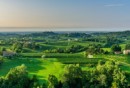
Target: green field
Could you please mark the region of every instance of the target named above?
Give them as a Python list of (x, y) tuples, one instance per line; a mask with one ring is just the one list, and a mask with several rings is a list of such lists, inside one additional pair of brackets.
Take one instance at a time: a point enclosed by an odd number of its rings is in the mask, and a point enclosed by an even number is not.
[(95, 67), (91, 67), (87, 64), (97, 64), (99, 60), (104, 60), (101, 58), (92, 58), (90, 59), (83, 56), (82, 55), (81, 53), (77, 54), (53, 54), (55, 53), (51, 54), (52, 53), (48, 54), (47, 53), (47, 58), (32, 58), (31, 59), (32, 55), (39, 56), (43, 54), (35, 54), (27, 53), (29, 54), (24, 54), (22, 55), (27, 57), (25, 58), (26, 57), (22, 58), (12, 59), (13, 60), (8, 59), (4, 59), (4, 63), (2, 64), (0, 72), (0, 76), (5, 76), (5, 74), (7, 74), (11, 67), (12, 68), (18, 66), (22, 64), (25, 64), (27, 66), (27, 70), (28, 70), (30, 76), (35, 75), (39, 76), (38, 77), (41, 81), (46, 80), (47, 80), (49, 74), (52, 74), (58, 77), (59, 78), (60, 78), (62, 73), (65, 70), (63, 69), (65, 65), (70, 64), (79, 64), (81, 65), (83, 70), (90, 70), (94, 68)]
[[(108, 77), (110, 73), (108, 72), (114, 72), (111, 74), (112, 80), (114, 78), (113, 74), (115, 75), (115, 71), (117, 70), (119, 74), (115, 76), (119, 76), (117, 79), (120, 78), (125, 78), (124, 76), (128, 76), (130, 75), (130, 55), (124, 55), (122, 50), (126, 49), (126, 45), (128, 44), (128, 49), (130, 49), (129, 38), (129, 36), (126, 36), (126, 31), (122, 36), (122, 33), (107, 33), (96, 33), (92, 34), (78, 33), (74, 33), (70, 34), (66, 33), (61, 34), (57, 33), (57, 34), (50, 32), (44, 32), (42, 33), (34, 33), (22, 35), (17, 35), (13, 34), (9, 35), (13, 38), (9, 38), (9, 36), (5, 35), (0, 35), (1, 39), (2, 38), (0, 43), (1, 48), (0, 53), (0, 76), (6, 79), (8, 73), (9, 73), (10, 69), (18, 66), (20, 67), (23, 63), (27, 68), (28, 74), (26, 74), (29, 80), (32, 80), (35, 74), (40, 82), (40, 86), (44, 83), (48, 85), (50, 81), (49, 82), (49, 78), (52, 75), (56, 76), (55, 81), (58, 80), (59, 84), (64, 80), (64, 79), (63, 75), (69, 78), (70, 77), (70, 79), (73, 75), (76, 75), (73, 80), (75, 84), (75, 79), (76, 80), (80, 80), (81, 76), (79, 76), (79, 74), (86, 77), (85, 80), (82, 77), (82, 81), (89, 81), (88, 83), (93, 86), (93, 84), (97, 86), (95, 83), (95, 81), (100, 84), (101, 84), (100, 87), (103, 88), (105, 84), (101, 83), (104, 82), (110, 78), (111, 77), (107, 78)], [(108, 62), (109, 64), (111, 69), (107, 68)], [(128, 80), (130, 86), (130, 78), (126, 79)], [(69, 69), (69, 70), (64, 69), (68, 66)], [(72, 76), (66, 76), (67, 75), (65, 74), (70, 75)], [(124, 75), (120, 77), (120, 74)], [(92, 79), (94, 83), (91, 83)], [(69, 66), (72, 67), (73, 68), (69, 68)], [(78, 81), (75, 85), (79, 83)], [(83, 87), (86, 88), (90, 88), (88, 87)], [(115, 52), (119, 52), (119, 54), (117, 53)], [(112, 64), (113, 62), (114, 60), (114, 64)], [(113, 80), (111, 82), (113, 84)], [(7, 39), (9, 40), (4, 40)], [(3, 53), (5, 52), (6, 54)], [(3, 64), (2, 62), (3, 59)], [(116, 67), (111, 67), (114, 66)], [(68, 72), (71, 71), (73, 72)], [(77, 73), (80, 72), (82, 73)], [(88, 85), (83, 85), (86, 86)]]
[(24, 58), (26, 57), (19, 59), (21, 58), (17, 59), (11, 59), (13, 60), (8, 59), (4, 59), (4, 63), (2, 64), (0, 72), (0, 76), (5, 76), (5, 74), (7, 74), (11, 67), (12, 68), (18, 66), (22, 64), (25, 64), (27, 67), (27, 71), (28, 69), (29, 76), (37, 75), (37, 76), (41, 83), (44, 81), (45, 83), (47, 79), (49, 74), (53, 74), (54, 75), (58, 78), (60, 79), (60, 76), (61, 78), (63, 71), (64, 73), (64, 69), (63, 69), (65, 65), (70, 64), (80, 64), (83, 70), (91, 70), (95, 68), (96, 67), (91, 66), (91, 64), (97, 64), (99, 60), (103, 60), (104, 61), (109, 60), (113, 60), (120, 63), (122, 65), (119, 67), (125, 71), (130, 72), (130, 67), (129, 69), (130, 63), (130, 56), (118, 55), (97, 55), (93, 56), (96, 58), (87, 58), (83, 56), (83, 53), (71, 54), (58, 54), (60, 53), (54, 54), (55, 53), (46, 54), (47, 58), (31, 58), (33, 54), (34, 55), (39, 56), (43, 54), (34, 54), (29, 53), (27, 54), (23, 54), (23, 55), (28, 57)]
[(11, 67), (12, 68), (18, 66), (22, 64), (25, 64), (27, 66), (27, 70), (28, 70), (30, 76), (35, 75), (37, 75), (39, 79), (43, 81), (43, 80), (47, 79), (47, 78), (49, 74), (53, 74), (57, 76), (58, 78), (59, 76), (59, 75), (63, 70), (62, 66), (63, 67), (64, 66), (62, 63), (58, 62), (54, 62), (50, 60), (44, 60), (40, 58), (29, 58), (27, 59), (23, 59), (11, 60), (5, 59), (3, 64), (2, 64), (0, 72), (0, 76), (5, 76), (5, 74), (7, 74)]
[[(101, 60), (105, 61), (108, 60), (114, 60), (116, 62), (120, 62), (118, 63), (122, 66), (119, 67), (125, 71), (130, 72), (130, 67), (129, 69), (130, 63), (130, 56), (124, 55), (104, 55), (100, 54), (98, 55), (94, 55), (94, 58), (86, 58), (86, 56), (84, 56), (84, 52), (80, 52), (80, 53), (69, 54), (61, 53), (22, 53), (19, 55), (21, 56), (14, 59), (4, 59), (4, 63), (2, 64), (0, 72), (0, 76), (5, 76), (11, 68), (18, 66), (22, 64), (25, 64), (27, 67), (27, 71), (28, 69), (29, 76), (37, 75), (38, 79), (40, 79), (40, 82), (46, 81), (48, 77), (49, 74), (53, 74), (54, 75), (58, 78), (60, 79), (61, 76), (64, 71), (64, 66), (70, 64), (80, 64), (83, 70), (90, 70), (95, 69), (95, 65)], [(104, 48), (102, 49), (110, 51), (110, 48)], [(45, 55), (45, 58), (41, 58), (42, 55)]]

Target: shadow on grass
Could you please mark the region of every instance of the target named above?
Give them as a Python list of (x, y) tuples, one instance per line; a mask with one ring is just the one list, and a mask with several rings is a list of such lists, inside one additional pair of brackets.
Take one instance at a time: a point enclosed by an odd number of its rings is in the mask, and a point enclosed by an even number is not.
[(99, 60), (107, 61), (105, 59), (101, 58), (83, 58), (85, 57), (80, 58), (74, 57), (76, 58), (57, 58), (57, 61), (62, 63), (65, 64), (97, 64)]
[[(27, 68), (29, 75), (30, 76), (32, 76), (32, 74), (35, 75), (37, 75), (38, 79), (40, 79), (42, 82), (42, 80), (45, 81), (44, 78), (44, 76), (40, 76), (36, 73), (40, 70), (41, 70), (45, 69), (44, 65), (42, 64), (44, 64), (41, 59), (33, 58), (29, 58), (27, 59), (14, 59), (12, 60), (8, 59), (4, 59), (4, 61), (2, 65), (1, 64), (0, 72), (0, 76), (4, 76), (8, 73), (10, 69), (16, 67), (17, 66), (21, 66), (19, 65), (25, 64), (25, 65)], [(42, 74), (43, 73), (39, 74), (42, 75)]]

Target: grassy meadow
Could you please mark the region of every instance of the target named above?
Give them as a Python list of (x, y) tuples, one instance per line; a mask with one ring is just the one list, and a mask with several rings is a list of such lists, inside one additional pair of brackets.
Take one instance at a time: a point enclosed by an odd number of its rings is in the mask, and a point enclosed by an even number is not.
[[(23, 64), (26, 66), (28, 73), (29, 77), (33, 77), (35, 74), (39, 80), (42, 85), (43, 81), (44, 83), (48, 83), (48, 79), (49, 75), (53, 75), (57, 77), (58, 81), (62, 79), (64, 73), (66, 72), (65, 67), (69, 65), (76, 65), (80, 66), (83, 72), (93, 71), (97, 69), (97, 65), (99, 65), (99, 61), (101, 61), (104, 63), (107, 61), (113, 61), (120, 66), (118, 68), (125, 72), (130, 73), (130, 55), (125, 55), (123, 54), (123, 50), (125, 50), (126, 46), (129, 42), (128, 39), (120, 38), (115, 37), (117, 34), (113, 37), (112, 37), (111, 33), (105, 34), (96, 34), (88, 35), (80, 33), (78, 34), (79, 38), (78, 36), (77, 38), (77, 34), (70, 33), (70, 35), (66, 34), (57, 34), (53, 36), (51, 35), (45, 36), (41, 35), (37, 35), (37, 36), (32, 34), (28, 35), (20, 35), (13, 40), (11, 39), (7, 41), (3, 41), (3, 39), (0, 43), (1, 45), (1, 53), (2, 63), (0, 66), (0, 76), (3, 77), (7, 76), (7, 75), (11, 68), (13, 68), (19, 66)], [(117, 45), (121, 53), (119, 54), (115, 54), (112, 50), (114, 45)], [(5, 51), (9, 53), (14, 52), (17, 54), (14, 56), (4, 56), (4, 54), (2, 54), (2, 51)], [(88, 56), (90, 55), (91, 57)]]

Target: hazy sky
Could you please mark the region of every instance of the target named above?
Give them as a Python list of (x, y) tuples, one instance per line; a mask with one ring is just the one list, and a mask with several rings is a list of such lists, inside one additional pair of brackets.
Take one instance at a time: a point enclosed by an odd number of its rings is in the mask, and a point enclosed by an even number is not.
[(77, 27), (96, 28), (130, 28), (130, 0), (0, 0), (0, 27), (47, 27), (51, 28), (62, 27), (72, 27), (76, 28)]

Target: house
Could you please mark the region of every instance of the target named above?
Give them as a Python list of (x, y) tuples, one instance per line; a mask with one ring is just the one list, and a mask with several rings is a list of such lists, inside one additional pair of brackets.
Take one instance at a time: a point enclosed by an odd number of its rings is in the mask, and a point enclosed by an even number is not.
[(88, 58), (93, 58), (93, 55), (90, 55), (89, 53)]
[(3, 57), (12, 57), (16, 55), (16, 53), (15, 52), (7, 51), (3, 51)]
[(47, 55), (42, 55), (41, 58), (45, 58), (46, 56)]
[(77, 37), (76, 39), (75, 37), (74, 41), (78, 41)]
[(125, 50), (124, 49), (123, 54), (127, 55), (130, 54), (130, 50)]

